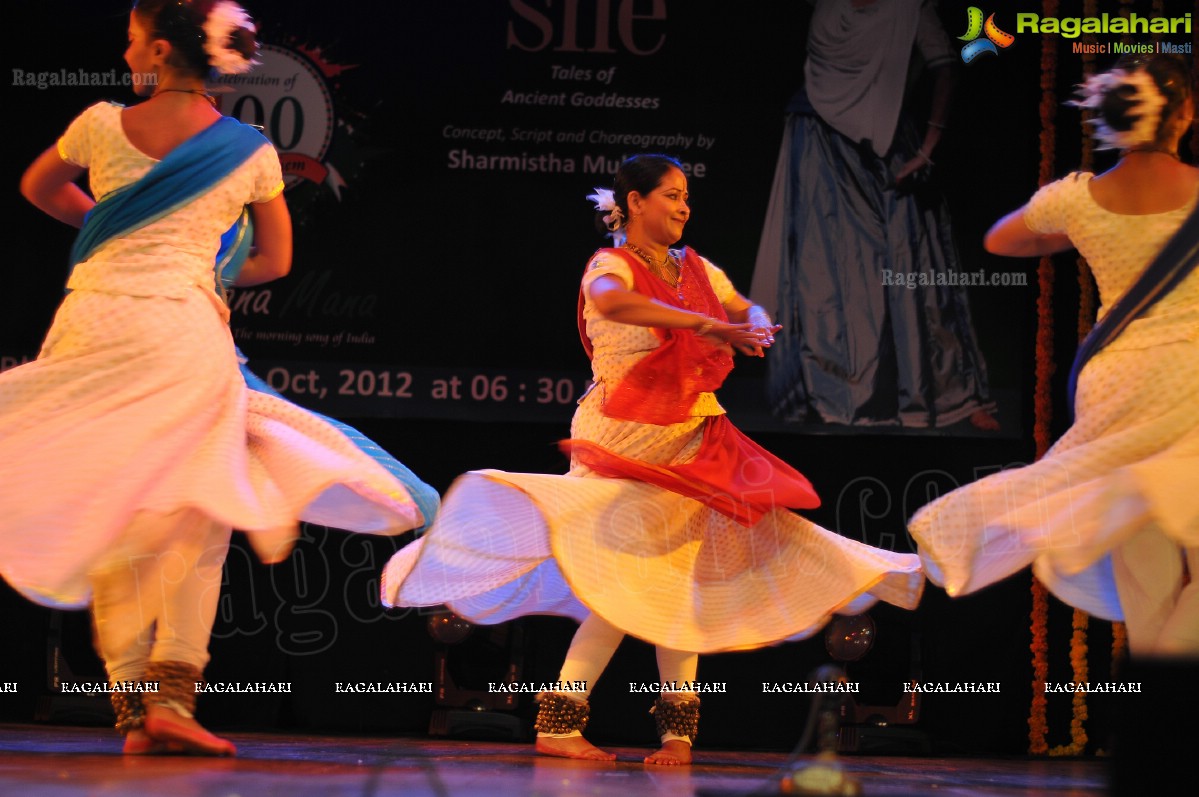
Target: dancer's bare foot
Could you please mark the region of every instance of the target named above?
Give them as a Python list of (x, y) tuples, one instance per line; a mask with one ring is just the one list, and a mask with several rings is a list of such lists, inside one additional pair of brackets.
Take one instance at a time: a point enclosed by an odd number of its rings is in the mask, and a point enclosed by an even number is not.
[(615, 754), (608, 753), (594, 746), (581, 736), (574, 736), (563, 738), (546, 737), (538, 736), (535, 743), (535, 748), (538, 753), (545, 755), (584, 760), (607, 761), (615, 760)]
[(970, 422), (975, 428), (985, 431), (998, 431), (1001, 427), (997, 419), (988, 410), (978, 409), (968, 417)]
[(193, 718), (186, 717), (165, 706), (151, 704), (146, 706), (145, 733), (151, 740), (173, 749), (163, 751), (216, 756), (232, 756), (236, 754), (236, 748), (231, 742), (216, 736), (205, 729)]
[(125, 734), (122, 753), (129, 755), (134, 755), (151, 754), (156, 752), (157, 743), (152, 740), (142, 729), (134, 729)]
[(679, 740), (671, 740), (663, 743), (661, 749), (644, 759), (644, 763), (653, 765), (672, 766), (688, 765), (692, 763), (691, 745)]
[(178, 753), (184, 752), (182, 747), (178, 744), (173, 742), (161, 742), (153, 739), (141, 728), (129, 731), (126, 735), (122, 752), (127, 755), (156, 755)]

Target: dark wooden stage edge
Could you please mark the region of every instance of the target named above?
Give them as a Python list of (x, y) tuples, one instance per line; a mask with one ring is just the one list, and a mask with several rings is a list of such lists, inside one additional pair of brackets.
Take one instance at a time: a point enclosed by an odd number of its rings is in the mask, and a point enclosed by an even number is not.
[[(235, 759), (122, 756), (117, 735), (107, 729), (0, 725), (0, 794), (27, 797), (70, 797), (74, 795), (168, 795), (172, 797), (212, 797), (284, 795), (291, 797), (368, 797), (439, 795), (634, 797), (638, 795), (723, 796), (778, 793), (779, 770), (787, 756), (778, 753), (726, 752), (696, 748), (697, 765), (687, 768), (648, 767), (640, 763), (646, 749), (613, 748), (620, 758), (614, 763), (578, 762), (535, 756), (529, 745), (436, 741), (418, 738), (370, 738), (267, 734), (235, 734), (230, 737), (240, 749)], [(861, 783), (864, 795), (943, 795), (947, 797), (1001, 797), (1050, 794), (1063, 797), (1107, 794), (1107, 765), (1101, 760), (858, 757), (842, 757), (843, 766)]]

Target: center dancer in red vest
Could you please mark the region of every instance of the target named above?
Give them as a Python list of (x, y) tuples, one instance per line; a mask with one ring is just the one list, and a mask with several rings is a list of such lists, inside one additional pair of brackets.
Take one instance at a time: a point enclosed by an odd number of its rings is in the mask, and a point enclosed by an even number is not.
[(721, 270), (689, 249), (672, 250), (690, 216), (687, 180), (679, 163), (668, 156), (645, 154), (624, 161), (612, 187), (592, 197), (618, 246), (599, 250), (586, 266), (579, 298), (579, 329), (593, 365), (593, 385), (580, 401), (565, 448), (572, 458), (568, 475), (517, 474), (491, 470), (467, 473), (452, 486), (430, 533), (397, 553), (383, 574), (384, 601), (393, 606), (443, 605), (473, 622), (496, 623), (535, 613), (571, 616), (581, 623), (559, 674), (562, 691), (542, 692), (536, 725), (538, 753), (606, 761), (614, 757), (583, 739), (591, 690), (626, 633), (656, 645), (661, 693), (651, 710), (663, 745), (644, 762), (661, 765), (689, 764), (698, 725), (697, 654), (750, 649), (812, 635), (836, 612), (859, 613), (880, 599), (910, 608), (917, 603), (924, 579), (916, 556), (875, 549), (825, 530), (788, 510), (816, 507), (820, 502), (807, 478), (739, 433), (713, 395), (733, 366), (733, 352), (762, 357), (779, 327), (735, 289)]

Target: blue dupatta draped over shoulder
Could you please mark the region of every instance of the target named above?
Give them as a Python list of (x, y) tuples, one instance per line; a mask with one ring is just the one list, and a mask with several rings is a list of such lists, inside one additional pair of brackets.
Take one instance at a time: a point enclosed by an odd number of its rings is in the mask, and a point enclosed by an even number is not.
[[(171, 151), (139, 180), (105, 196), (89, 211), (71, 252), (71, 266), (84, 261), (103, 244), (161, 219), (193, 201), (225, 178), (263, 146), (269, 146), (270, 142), (254, 128), (224, 116), (213, 124), (191, 137)], [(232, 241), (232, 233), (242, 222), (225, 235)], [(245, 251), (248, 251), (249, 237), (244, 237)]]
[[(107, 241), (121, 237), (167, 216), (206, 193), (244, 163), (263, 146), (270, 146), (270, 141), (257, 130), (230, 117), (223, 117), (185, 141), (170, 152), (139, 180), (104, 197), (89, 211), (71, 252), (71, 268), (85, 260)], [(404, 485), (426, 519), (418, 534), (432, 522), (440, 503), (438, 493), (361, 432), (335, 419), (305, 410), (333, 426)], [(253, 236), (250, 215), (245, 209), (239, 219), (222, 235), (220, 249), (214, 263), (214, 289), (223, 296), (226, 288), (234, 282), (248, 256)], [(238, 351), (241, 372), (247, 388), (287, 401), (247, 367), (244, 356)]]

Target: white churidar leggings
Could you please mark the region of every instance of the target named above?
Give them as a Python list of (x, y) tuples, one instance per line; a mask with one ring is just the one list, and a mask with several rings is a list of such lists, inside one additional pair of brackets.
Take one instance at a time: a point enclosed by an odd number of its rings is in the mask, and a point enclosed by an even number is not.
[(231, 529), (196, 510), (183, 510), (167, 515), (141, 513), (135, 517), (125, 538), (131, 541), (127, 549), (111, 551), (91, 574), (97, 649), (103, 659), (111, 682), (140, 681), (149, 662), (184, 662), (203, 670), (209, 659), (208, 646), (220, 596), (223, 566), (231, 536)]
[[(566, 697), (579, 700), (587, 700), (592, 689), (626, 634), (593, 613), (581, 624), (572, 641), (559, 676), (559, 682), (585, 682), (585, 692), (561, 693)], [(659, 646), (655, 648), (660, 682), (695, 682), (699, 654), (673, 650)], [(675, 703), (698, 699), (694, 694), (677, 692), (662, 694), (663, 698)], [(690, 737), (666, 733), (661, 737), (661, 741), (680, 740), (690, 744)], [(537, 734), (541, 736), (552, 736), (560, 738), (579, 735), (579, 730), (565, 734)]]

